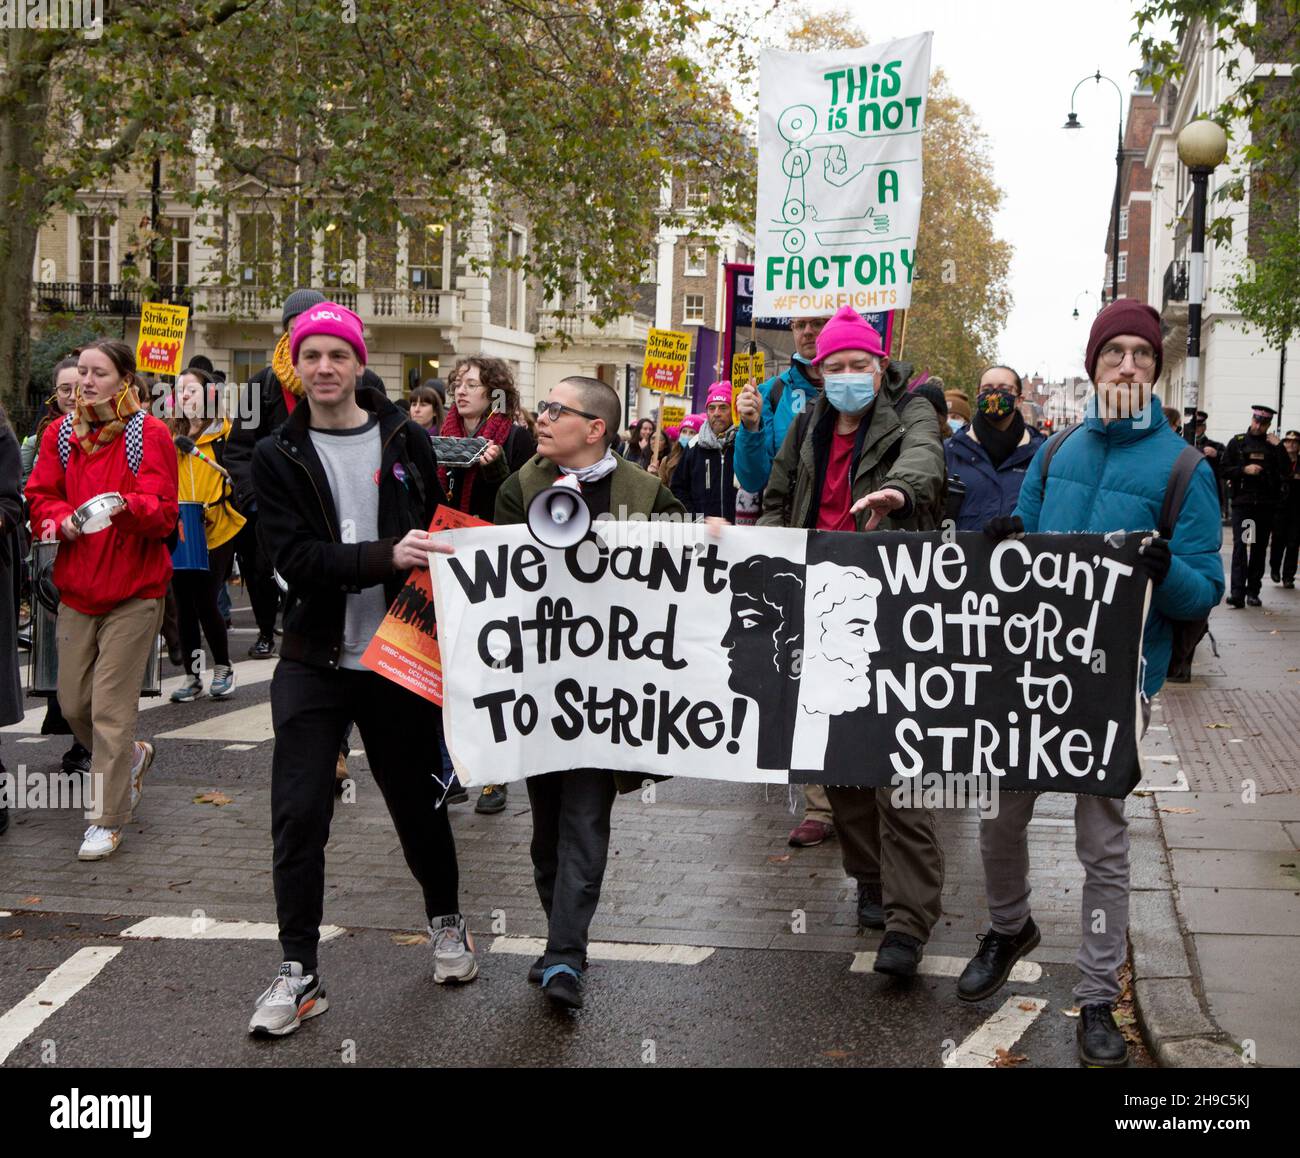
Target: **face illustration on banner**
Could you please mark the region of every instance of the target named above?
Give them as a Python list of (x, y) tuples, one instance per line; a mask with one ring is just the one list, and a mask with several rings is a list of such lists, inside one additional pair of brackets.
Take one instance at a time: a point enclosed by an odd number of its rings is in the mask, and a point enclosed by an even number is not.
[(805, 586), (802, 568), (780, 557), (754, 556), (732, 566), (728, 574), (731, 593), (730, 624), (720, 644), (727, 651), (731, 670), (728, 685), (732, 691), (755, 700), (760, 709), (757, 757), (758, 768), (788, 768), (800, 678), (800, 653), (803, 643)]
[(803, 671), (800, 688), (798, 720), (792, 767), (824, 768), (831, 717), (865, 708), (871, 703), (871, 656), (882, 648), (876, 628), (881, 583), (859, 568), (821, 561), (807, 567), (808, 596)]

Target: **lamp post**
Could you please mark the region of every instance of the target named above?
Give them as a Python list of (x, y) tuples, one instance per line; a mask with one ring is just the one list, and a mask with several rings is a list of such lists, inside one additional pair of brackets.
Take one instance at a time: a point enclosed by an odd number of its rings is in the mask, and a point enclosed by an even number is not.
[(1192, 421), (1187, 424), (1187, 441), (1194, 444), (1195, 434), (1195, 415), (1199, 402), (1199, 366), (1201, 319), (1204, 290), (1204, 246), (1208, 175), (1226, 158), (1227, 140), (1224, 130), (1213, 121), (1203, 119), (1188, 123), (1178, 135), (1177, 149), (1180, 160), (1188, 167), (1193, 183), (1191, 249), (1189, 260), (1188, 318), (1186, 372), (1187, 384), (1183, 407), (1192, 409)]
[(1104, 79), (1114, 87), (1118, 97), (1120, 113), (1117, 134), (1116, 175), (1112, 212), (1112, 255), (1111, 302), (1118, 299), (1119, 218), (1120, 208), (1123, 151), (1123, 93), (1116, 82), (1098, 71), (1094, 75), (1085, 77), (1076, 84), (1071, 96), (1071, 108), (1063, 128), (1069, 130), (1082, 129), (1083, 126), (1074, 110), (1074, 103), (1078, 88), (1090, 80), (1098, 84)]
[[(1080, 316), (1078, 306), (1080, 299), (1086, 296), (1096, 297), (1097, 295), (1092, 290), (1083, 290), (1076, 297), (1072, 314), (1073, 320), (1078, 320)], [(1100, 312), (1100, 304), (1095, 312)]]

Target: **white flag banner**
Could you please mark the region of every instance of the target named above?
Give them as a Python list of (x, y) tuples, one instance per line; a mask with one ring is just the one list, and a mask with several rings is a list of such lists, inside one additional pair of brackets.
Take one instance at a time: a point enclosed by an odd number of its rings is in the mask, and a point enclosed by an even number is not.
[(760, 65), (759, 150), (754, 311), (756, 315), (828, 316), (846, 304), (863, 313), (906, 308), (910, 302), (922, 193), (922, 141), (929, 81), (932, 32), (877, 45), (816, 53), (763, 52)]

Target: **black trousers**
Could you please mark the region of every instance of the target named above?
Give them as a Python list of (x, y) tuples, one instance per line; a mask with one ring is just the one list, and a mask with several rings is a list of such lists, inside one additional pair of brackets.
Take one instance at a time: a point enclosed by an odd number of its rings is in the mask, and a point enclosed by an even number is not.
[[(1297, 571), (1297, 558), (1300, 553), (1300, 496), (1289, 496), (1279, 507), (1272, 531), (1269, 564), (1270, 572), (1279, 574), (1283, 581), (1294, 581)], [(1300, 484), (1292, 482), (1293, 489)]]
[[(1265, 568), (1268, 540), (1276, 508), (1268, 505), (1234, 503), (1232, 509), (1233, 548), (1231, 567), (1230, 597), (1239, 599), (1246, 595), (1259, 596)], [(1253, 542), (1248, 545), (1243, 540), (1245, 521), (1254, 521)]]
[(207, 641), (215, 666), (228, 666), (230, 661), (227, 631), (224, 618), (218, 606), (218, 595), (228, 573), (234, 553), (234, 544), (232, 540), (209, 551), (209, 568), (205, 570), (178, 570), (173, 573), (172, 586), (175, 596), (179, 623), (180, 641), (186, 671), (195, 677), (201, 673), (203, 656), (200, 628)]
[(246, 514), (246, 523), (234, 540), (242, 580), (248, 592), (259, 634), (268, 637), (273, 636), (279, 607), (280, 591), (272, 575), (273, 567), (271, 561), (261, 549), (257, 536), (257, 513), (253, 511)]
[(445, 808), (437, 807), (441, 792), (432, 774), (439, 765), (440, 708), (370, 671), (322, 669), (282, 658), (272, 678), (271, 699), (275, 740), (272, 768), (273, 875), (283, 959), (300, 961), (306, 972), (315, 971), (325, 884), (325, 850), (335, 803), (335, 769), (345, 729), (355, 720), (374, 777), (393, 820), (408, 867), (423, 890), (428, 918), (458, 913), (458, 869), (453, 837)]
[(548, 937), (544, 960), (545, 967), (564, 963), (580, 972), (585, 966), (590, 923), (598, 906), (608, 854), (612, 808), (617, 791), (613, 773), (604, 770), (582, 769), (529, 777), (526, 782), (532, 811), (533, 831), (531, 850), (537, 891), (548, 920)]

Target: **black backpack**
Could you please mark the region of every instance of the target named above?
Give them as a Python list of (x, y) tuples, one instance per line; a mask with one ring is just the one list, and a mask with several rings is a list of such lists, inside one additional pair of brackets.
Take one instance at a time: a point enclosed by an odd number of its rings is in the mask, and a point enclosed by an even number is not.
[[(1205, 458), (1202, 452), (1191, 445), (1186, 445), (1172, 466), (1165, 490), (1164, 498), (1156, 530), (1163, 539), (1170, 540), (1185, 500), (1187, 490), (1196, 468)], [(1082, 423), (1076, 423), (1052, 436), (1044, 445), (1040, 467), (1040, 473), (1044, 496), (1048, 482), (1050, 462), (1066, 439), (1081, 427)]]

